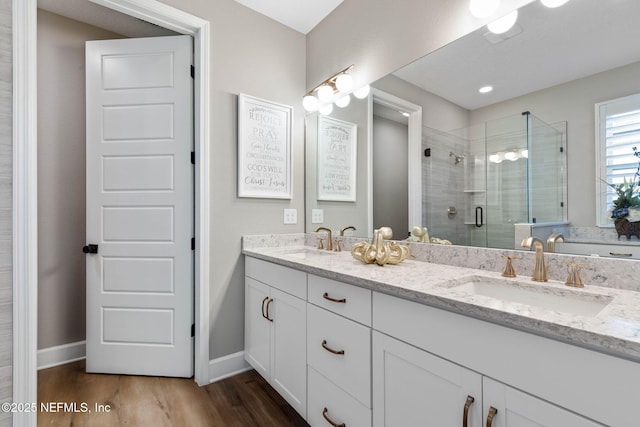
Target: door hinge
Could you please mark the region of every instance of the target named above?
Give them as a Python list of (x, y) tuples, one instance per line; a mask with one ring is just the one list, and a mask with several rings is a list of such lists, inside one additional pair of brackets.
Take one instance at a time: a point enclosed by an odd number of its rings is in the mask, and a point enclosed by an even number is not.
[(191, 154), (191, 163), (195, 165), (195, 151), (192, 151)]
[(196, 246), (195, 241), (195, 237), (191, 239), (191, 249), (194, 250), (195, 250)]
[(195, 337), (195, 324), (192, 324), (191, 327), (191, 337)]
[(195, 78), (195, 69), (194, 65), (191, 65), (190, 68), (190, 74), (192, 78)]

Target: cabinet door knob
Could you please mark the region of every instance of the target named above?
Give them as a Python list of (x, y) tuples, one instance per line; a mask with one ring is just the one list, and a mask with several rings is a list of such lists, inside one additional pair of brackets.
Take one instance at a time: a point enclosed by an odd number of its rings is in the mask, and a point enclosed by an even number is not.
[(494, 418), (498, 411), (495, 407), (491, 406), (488, 413), (486, 421), (486, 427), (492, 427), (493, 418)]
[(326, 340), (323, 340), (321, 344), (324, 349), (333, 354), (338, 355), (343, 355), (345, 354), (344, 350), (335, 350), (329, 347)]
[(334, 427), (346, 427), (346, 424), (344, 423), (339, 424), (330, 419), (328, 415), (327, 416), (328, 410), (326, 407), (325, 407), (322, 414), (326, 421)]
[(262, 302), (261, 313), (262, 311), (262, 317), (268, 320), (267, 315), (265, 315), (265, 303), (269, 298), (268, 296), (264, 298)]
[(346, 303), (346, 299), (345, 298), (339, 299), (337, 299), (329, 297), (328, 293), (326, 291), (323, 295), (323, 298), (329, 301), (337, 303)]
[(470, 395), (468, 395), (464, 406), (463, 415), (463, 420), (462, 425), (463, 427), (467, 427), (468, 425), (468, 415), (471, 404), (475, 401), (474, 397)]

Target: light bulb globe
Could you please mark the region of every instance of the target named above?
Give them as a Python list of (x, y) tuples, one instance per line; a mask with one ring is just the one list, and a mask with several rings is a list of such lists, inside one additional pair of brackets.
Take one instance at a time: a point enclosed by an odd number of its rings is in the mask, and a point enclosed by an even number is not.
[(333, 104), (329, 103), (330, 104), (325, 104), (321, 106), (320, 105), (319, 112), (322, 115), (330, 115), (333, 110)]
[(322, 102), (326, 103), (331, 102), (334, 94), (333, 88), (328, 85), (325, 84), (318, 89), (317, 93), (318, 99)]
[(497, 11), (501, 0), (470, 0), (469, 9), (472, 15), (477, 18), (486, 18), (490, 16)]
[(341, 108), (343, 108), (349, 105), (350, 103), (350, 97), (348, 94), (338, 98), (334, 101), (335, 105)]
[(351, 92), (353, 89), (353, 78), (349, 75), (345, 73), (338, 76), (336, 80), (336, 87), (340, 92), (345, 93)]
[(515, 10), (510, 13), (488, 24), (487, 27), (492, 33), (497, 34), (502, 34), (508, 31), (515, 25), (518, 16), (518, 12), (519, 11)]
[(369, 93), (370, 89), (369, 85), (366, 85), (354, 91), (353, 94), (356, 98), (361, 99), (363, 99), (367, 97)]
[(309, 112), (314, 112), (318, 110), (319, 106), (319, 102), (317, 98), (315, 96), (311, 95), (306, 95), (303, 99), (302, 103), (305, 110)]
[(545, 6), (549, 8), (554, 8), (559, 7), (563, 5), (569, 1), (570, 0), (541, 0), (541, 3)]

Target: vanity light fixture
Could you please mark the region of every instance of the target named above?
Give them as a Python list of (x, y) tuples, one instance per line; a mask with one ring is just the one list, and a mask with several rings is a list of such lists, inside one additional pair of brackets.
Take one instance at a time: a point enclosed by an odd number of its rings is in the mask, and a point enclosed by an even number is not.
[(492, 33), (497, 34), (502, 34), (510, 30), (515, 24), (517, 20), (518, 15), (518, 11), (514, 10), (508, 14), (488, 24), (487, 27)]
[(570, 0), (541, 0), (541, 3), (545, 6), (549, 8), (554, 8), (559, 7), (563, 5), (569, 1)]
[(369, 87), (368, 85), (353, 92), (354, 84), (353, 77), (347, 73), (355, 66), (350, 65), (324, 81), (305, 94), (302, 103), (305, 110), (309, 112), (319, 111), (323, 115), (330, 114), (333, 110), (333, 103), (339, 107), (343, 108), (350, 104), (350, 96), (351, 92), (357, 98), (365, 98), (369, 92)]
[(498, 10), (500, 4), (500, 0), (470, 0), (469, 7), (470, 12), (474, 17), (482, 19), (490, 16)]
[(479, 89), (479, 93), (484, 94), (491, 92), (493, 89), (493, 87), (488, 85), (489, 86), (484, 86)]

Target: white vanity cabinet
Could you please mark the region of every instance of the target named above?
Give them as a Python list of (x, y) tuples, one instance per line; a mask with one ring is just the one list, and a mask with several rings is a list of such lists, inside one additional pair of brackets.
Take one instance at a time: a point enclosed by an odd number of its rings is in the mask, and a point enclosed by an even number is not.
[(301, 416), (306, 417), (307, 399), (306, 344), (306, 273), (253, 258), (247, 257), (245, 268), (245, 358), (285, 399)]
[(371, 427), (371, 291), (313, 275), (308, 275), (308, 314), (307, 337), (308, 377), (308, 422), (313, 426), (345, 425), (351, 427)]
[(567, 410), (527, 394), (427, 352), (378, 332), (373, 333), (373, 427), (400, 426), (418, 426), (427, 418), (431, 425), (474, 427), (532, 427), (536, 426), (561, 427), (593, 427), (602, 426)]
[[(374, 427), (396, 425), (394, 415), (404, 411), (414, 416), (451, 416), (452, 421), (441, 425), (462, 426), (462, 417), (467, 394), (476, 399), (471, 405), (468, 426), (488, 426), (487, 419), (491, 406), (497, 409), (491, 427), (543, 426), (554, 427), (630, 426), (639, 424), (635, 401), (640, 394), (640, 364), (612, 356), (406, 300), (373, 292), (373, 391)], [(482, 384), (482, 393), (478, 393), (477, 383), (469, 385), (474, 374)], [(412, 400), (408, 399), (413, 392), (423, 395)], [(483, 413), (477, 417), (480, 405)], [(406, 379), (397, 383), (398, 376)], [(402, 388), (413, 387), (414, 392)], [(447, 410), (446, 415), (437, 412)]]

